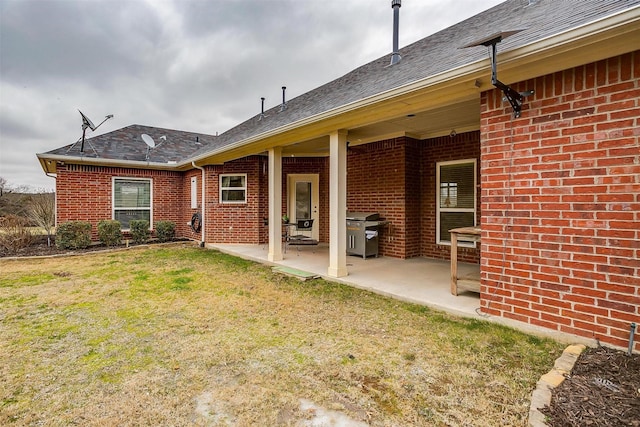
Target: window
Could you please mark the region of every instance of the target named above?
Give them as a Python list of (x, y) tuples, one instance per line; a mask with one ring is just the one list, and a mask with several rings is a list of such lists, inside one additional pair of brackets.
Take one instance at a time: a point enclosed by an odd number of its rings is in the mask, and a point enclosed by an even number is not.
[(221, 203), (246, 203), (246, 174), (222, 174), (220, 177), (220, 194), (219, 199)]
[[(457, 161), (437, 163), (437, 244), (450, 244), (450, 234), (448, 230), (455, 228), (476, 226), (476, 159)], [(466, 242), (462, 241), (461, 246), (475, 247), (475, 242)]]
[(152, 224), (151, 211), (152, 202), (151, 179), (124, 178), (113, 178), (113, 218), (121, 223), (122, 229), (126, 230), (130, 229), (129, 224), (131, 220), (148, 220), (150, 225)]
[(193, 209), (197, 209), (198, 207), (197, 192), (197, 177), (191, 177), (191, 185), (190, 189), (191, 201), (191, 208)]

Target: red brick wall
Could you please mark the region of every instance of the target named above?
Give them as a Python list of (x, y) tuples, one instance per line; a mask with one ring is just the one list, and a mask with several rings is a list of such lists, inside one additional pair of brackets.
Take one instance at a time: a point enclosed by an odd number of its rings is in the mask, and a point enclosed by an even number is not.
[(180, 173), (167, 171), (158, 171), (66, 164), (57, 165), (56, 196), (57, 224), (73, 220), (89, 221), (92, 225), (92, 239), (97, 240), (97, 223), (102, 220), (113, 218), (112, 207), (112, 177), (121, 177), (151, 178), (153, 189), (153, 214), (152, 221), (167, 220), (176, 222), (178, 235), (183, 235), (184, 229), (181, 225), (180, 217), (183, 201), (183, 185)]
[(259, 243), (263, 244), (268, 242), (268, 224), (264, 221), (267, 221), (269, 213), (268, 196), (268, 157), (263, 156), (259, 158), (259, 180), (258, 184), (259, 192), (258, 196), (259, 198), (258, 215), (262, 222), (259, 231)]
[[(263, 189), (261, 185), (267, 172), (263, 165), (263, 161), (260, 156), (251, 156), (217, 166), (206, 166), (206, 193), (207, 193), (205, 222), (206, 226), (206, 241), (210, 243), (235, 243), (256, 244), (260, 243), (260, 237), (263, 232), (263, 221), (265, 209), (263, 205), (264, 200)], [(247, 202), (240, 204), (224, 204), (219, 202), (219, 193), (220, 175), (230, 173), (247, 174)]]
[[(441, 140), (418, 141), (406, 138), (383, 141), (351, 148), (348, 153), (348, 206), (350, 210), (379, 212), (381, 217), (391, 222), (390, 227), (381, 229), (380, 254), (403, 258), (418, 256), (448, 258), (448, 246), (435, 249), (435, 203), (435, 162), (444, 159), (465, 158), (478, 149), (477, 138), (459, 136), (453, 141), (448, 137)], [(176, 222), (177, 236), (200, 240), (202, 235), (193, 231), (188, 225), (194, 212), (202, 212), (202, 172), (194, 168), (186, 173), (91, 166), (61, 165), (58, 170), (57, 189), (58, 221), (87, 220), (96, 226), (98, 221), (111, 218), (112, 180), (113, 176), (153, 178), (154, 221), (169, 220)], [(265, 156), (252, 156), (221, 165), (206, 167), (206, 199), (207, 211), (205, 217), (206, 241), (214, 243), (263, 243), (267, 241), (268, 231), (263, 222), (268, 215), (268, 162)], [(283, 214), (287, 209), (287, 176), (291, 173), (319, 174), (319, 223), (320, 241), (329, 242), (329, 158), (283, 158)], [(219, 204), (219, 177), (221, 173), (247, 173), (247, 204)], [(191, 208), (191, 177), (197, 178), (197, 208)], [(478, 261), (475, 252), (466, 258), (464, 248), (460, 253), (462, 261)], [(450, 154), (452, 141), (456, 145), (455, 155)], [(97, 240), (96, 229), (92, 237)]]
[(416, 257), (422, 255), (421, 247), (422, 237), (422, 218), (426, 214), (422, 209), (422, 202), (423, 198), (428, 197), (428, 192), (422, 185), (421, 161), (422, 155), (421, 149), (422, 145), (420, 141), (409, 138), (405, 138), (405, 175), (404, 179), (405, 187), (405, 227), (406, 239), (405, 254), (406, 258)]
[[(447, 245), (436, 245), (436, 162), (474, 158), (479, 159), (480, 153), (479, 132), (469, 132), (452, 137), (448, 136), (420, 141), (405, 137), (353, 147), (348, 151), (347, 174), (347, 206), (350, 211), (364, 211), (379, 212), (382, 218), (391, 222), (390, 226), (383, 228), (380, 243), (380, 255), (404, 258), (423, 256), (449, 260), (451, 248)], [(466, 262), (479, 263), (479, 249), (459, 248), (459, 260)], [(478, 192), (478, 225), (480, 215), (479, 202), (480, 196)]]
[(407, 258), (407, 239), (406, 202), (405, 198), (406, 190), (406, 143), (405, 138), (397, 138), (349, 148), (347, 159), (347, 205), (348, 211), (359, 212), (379, 212), (380, 217), (390, 222), (389, 226), (382, 228), (379, 243), (379, 251), (381, 255), (403, 258)]
[[(205, 215), (206, 229), (206, 241), (212, 243), (233, 243), (262, 244), (268, 242), (268, 229), (263, 223), (268, 216), (268, 159), (263, 156), (252, 156), (226, 163), (222, 166), (208, 166), (207, 171), (207, 215)], [(287, 211), (287, 177), (289, 173), (304, 174), (319, 174), (319, 241), (328, 242), (329, 229), (329, 205), (328, 158), (284, 158), (282, 160), (283, 175), (282, 180), (282, 215)], [(227, 173), (247, 174), (247, 204), (219, 204), (219, 175)], [(189, 183), (190, 179), (185, 177), (184, 183)]]
[[(535, 90), (535, 95), (526, 98), (521, 118), (513, 119), (510, 106), (501, 102), (501, 93), (496, 90), (483, 93), (481, 114), (482, 164), (482, 285), (481, 304), (484, 312), (625, 347), (628, 343), (630, 323), (640, 320), (640, 51), (512, 85), (518, 91)], [(636, 340), (635, 350), (640, 350), (640, 340)]]
[[(434, 138), (423, 141), (421, 153), (422, 184), (421, 217), (421, 255), (426, 257), (446, 260), (450, 259), (450, 245), (436, 245), (437, 230), (436, 211), (437, 195), (436, 190), (437, 186), (436, 167), (439, 162), (480, 158), (480, 133), (475, 131), (449, 136)], [(458, 247), (458, 260), (463, 262), (480, 263), (480, 247), (474, 248)], [(476, 224), (480, 224), (481, 213), (480, 196), (480, 190), (478, 192)], [(478, 164), (477, 173), (477, 184), (480, 184), (480, 168)]]

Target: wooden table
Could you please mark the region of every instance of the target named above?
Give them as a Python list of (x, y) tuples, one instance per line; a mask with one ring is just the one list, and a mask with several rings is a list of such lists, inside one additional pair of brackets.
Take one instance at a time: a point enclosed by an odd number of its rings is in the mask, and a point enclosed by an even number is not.
[(480, 239), (481, 231), (479, 227), (463, 227), (449, 230), (451, 237), (451, 253), (450, 257), (451, 261), (451, 294), (458, 296), (458, 287), (464, 287), (475, 292), (480, 292), (480, 280), (466, 277), (464, 278), (459, 278), (457, 268), (457, 255), (458, 237), (463, 236), (467, 242), (468, 241), (478, 242)]

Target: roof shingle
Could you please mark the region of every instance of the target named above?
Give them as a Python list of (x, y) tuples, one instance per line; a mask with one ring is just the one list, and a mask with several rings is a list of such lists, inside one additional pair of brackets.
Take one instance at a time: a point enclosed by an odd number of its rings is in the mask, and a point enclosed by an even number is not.
[[(48, 152), (48, 154), (89, 158), (95, 158), (134, 161), (147, 161), (151, 163), (166, 163), (174, 161), (178, 162), (189, 157), (200, 149), (211, 149), (219, 146), (217, 137), (212, 135), (153, 127), (134, 124), (123, 128), (94, 137), (85, 139), (84, 152), (80, 151), (81, 143), (77, 142)], [(148, 134), (153, 138), (156, 144), (155, 148), (149, 150), (149, 156), (147, 160), (147, 146), (142, 139), (141, 134)], [(161, 136), (166, 136), (166, 140), (161, 140)]]
[[(500, 52), (515, 49), (624, 10), (640, 5), (640, 0), (508, 0), (488, 10), (400, 49), (401, 61), (397, 64), (389, 67), (390, 55), (379, 58), (350, 72), (339, 78), (288, 101), (286, 110), (280, 111), (280, 105), (265, 111), (266, 118), (259, 120), (257, 115), (217, 136), (134, 125), (90, 139), (90, 146), (85, 148), (84, 157), (95, 157), (92, 146), (101, 158), (145, 161), (146, 147), (139, 135), (146, 132), (157, 141), (162, 134), (167, 136), (167, 141), (152, 151), (149, 161), (154, 162), (182, 161), (204, 155), (210, 152), (247, 139), (350, 104), (489, 57), (484, 46), (460, 48), (474, 41), (501, 31), (524, 29), (501, 42)], [(80, 156), (78, 143), (72, 150), (67, 146), (48, 152), (52, 154)], [(200, 145), (194, 141), (198, 136)]]

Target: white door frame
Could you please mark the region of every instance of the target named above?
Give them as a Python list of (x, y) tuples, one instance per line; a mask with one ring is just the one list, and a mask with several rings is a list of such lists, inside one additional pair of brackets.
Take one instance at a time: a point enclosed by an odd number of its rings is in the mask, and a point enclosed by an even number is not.
[(319, 174), (288, 174), (287, 179), (287, 209), (289, 217), (292, 222), (296, 222), (295, 213), (296, 215), (295, 202), (295, 194), (296, 182), (311, 182), (311, 194), (312, 200), (311, 213), (311, 217), (314, 221), (314, 224), (312, 232), (312, 238), (319, 241)]

